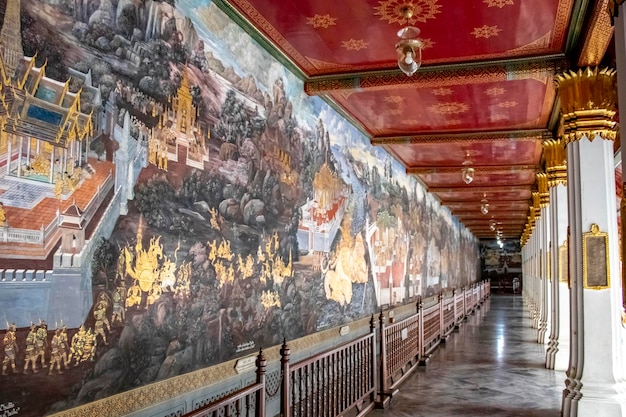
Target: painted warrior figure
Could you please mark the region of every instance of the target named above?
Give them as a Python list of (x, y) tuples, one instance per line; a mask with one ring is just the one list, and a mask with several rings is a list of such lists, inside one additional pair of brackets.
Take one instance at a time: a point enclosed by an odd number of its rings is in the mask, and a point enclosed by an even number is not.
[(47, 325), (45, 321), (41, 321), (36, 333), (35, 347), (36, 351), (35, 355), (35, 366), (38, 359), (41, 361), (42, 368), (46, 368), (47, 366), (45, 362), (45, 352), (48, 344), (47, 335)]
[(4, 350), (5, 355), (3, 360), (2, 369), (2, 375), (8, 375), (7, 370), (10, 363), (12, 372), (15, 373), (15, 357), (18, 351), (18, 348), (16, 340), (16, 327), (14, 322), (8, 329), (3, 338)]
[(77, 333), (75, 333), (72, 339), (71, 344), (70, 351), (69, 360), (70, 362), (73, 358), (75, 362), (73, 366), (78, 366), (81, 361), (85, 343), (86, 343), (86, 332), (82, 324)]
[(110, 332), (110, 324), (108, 319), (106, 316), (106, 311), (108, 303), (103, 299), (101, 299), (96, 306), (93, 315), (95, 320), (94, 333), (94, 339), (99, 335), (101, 336), (105, 345), (109, 345), (106, 339), (106, 335), (104, 330), (105, 324), (108, 332)]
[(113, 295), (113, 308), (112, 315), (111, 324), (115, 324), (117, 320), (118, 321), (123, 324), (125, 320), (125, 309), (124, 304), (125, 288), (126, 287), (122, 286), (117, 288)]
[(36, 368), (36, 364), (35, 360), (37, 355), (37, 353), (35, 349), (35, 345), (37, 336), (37, 329), (34, 323), (33, 323), (27, 336), (26, 341), (25, 358), (25, 362), (23, 372), (26, 373), (29, 364), (30, 364), (34, 373), (38, 372)]
[(67, 370), (68, 367), (68, 360), (69, 362), (68, 355), (69, 347), (68, 340), (67, 329), (65, 325), (63, 325), (59, 336), (59, 344), (58, 348), (59, 350), (60, 360), (62, 361), (63, 365)]
[(56, 365), (58, 370), (58, 374), (62, 374), (61, 367), (61, 351), (60, 347), (62, 342), (61, 341), (61, 332), (59, 328), (57, 328), (53, 337), (51, 341), (51, 350), (49, 366), (49, 371), (48, 375), (51, 375)]

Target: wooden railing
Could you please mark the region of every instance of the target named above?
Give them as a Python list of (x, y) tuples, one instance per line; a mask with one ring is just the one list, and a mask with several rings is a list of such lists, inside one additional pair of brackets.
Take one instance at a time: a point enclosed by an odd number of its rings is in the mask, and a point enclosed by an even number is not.
[(257, 382), (234, 392), (223, 398), (208, 404), (187, 414), (183, 417), (206, 417), (231, 416), (236, 417), (265, 417), (265, 405), (266, 407), (265, 394), (266, 387), (265, 382), (266, 360), (261, 350), (257, 357), (256, 363), (257, 369)]
[[(428, 307), (423, 308), (423, 301), (419, 299), (416, 306), (416, 313), (397, 322), (385, 323), (385, 316), (381, 310), (379, 317), (379, 331), (376, 339), (375, 319), (371, 316), (369, 333), (339, 346), (292, 364), (290, 362), (290, 348), (285, 340), (280, 351), (281, 361), (280, 417), (333, 417), (342, 415), (363, 416), (375, 406), (384, 407), (390, 398), (398, 391), (398, 387), (415, 368), (417, 364), (425, 365), (428, 357), (449, 334), (490, 295), (490, 287), (486, 281), (460, 291), (442, 293), (433, 299), (426, 300)], [(265, 369), (266, 361), (261, 350), (257, 358), (257, 382), (184, 416), (186, 417), (207, 417), (228, 416), (265, 417), (266, 401)]]
[(375, 350), (375, 326), (373, 315), (370, 321), (370, 333), (355, 340), (292, 365), (289, 361), (290, 351), (288, 346), (285, 342), (281, 350), (282, 377), (281, 417), (332, 417), (342, 415), (352, 409), (357, 416), (363, 416), (374, 407), (376, 381), (375, 380), (376, 359)]

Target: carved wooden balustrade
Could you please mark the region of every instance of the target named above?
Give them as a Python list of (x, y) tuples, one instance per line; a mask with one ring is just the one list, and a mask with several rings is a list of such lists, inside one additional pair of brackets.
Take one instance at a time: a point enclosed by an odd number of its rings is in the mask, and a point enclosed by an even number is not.
[(351, 411), (358, 416), (363, 416), (374, 407), (376, 381), (375, 380), (376, 359), (375, 350), (375, 325), (373, 315), (370, 321), (370, 333), (340, 346), (294, 364), (289, 363), (290, 350), (285, 342), (281, 351), (282, 377), (281, 417), (334, 417)]
[(266, 360), (261, 350), (257, 356), (256, 365), (257, 381), (253, 384), (236, 391), (218, 400), (208, 404), (203, 407), (185, 415), (184, 417), (265, 417), (266, 400), (265, 399), (266, 386), (265, 382)]
[[(370, 320), (370, 333), (294, 364), (290, 364), (290, 349), (285, 341), (280, 351), (281, 361), (280, 417), (306, 417), (363, 416), (375, 406), (383, 407), (396, 392), (398, 387), (415, 368), (417, 364), (425, 365), (429, 356), (450, 333), (490, 295), (489, 282), (483, 282), (459, 291), (452, 291), (427, 300), (428, 307), (424, 307), (422, 299), (417, 300), (417, 312), (395, 323), (385, 323), (384, 313), (380, 312), (378, 338), (376, 339), (374, 316)], [(265, 369), (266, 362), (261, 350), (257, 358), (257, 382), (191, 413), (184, 417), (265, 417), (266, 401)]]
[(419, 343), (421, 331), (420, 328), (420, 317), (419, 312), (398, 322), (389, 324), (384, 324), (384, 315), (382, 310), (379, 317), (379, 355), (380, 359), (379, 384), (379, 399), (377, 403), (378, 406), (383, 406), (393, 394), (393, 392), (410, 373), (418, 362), (419, 358)]

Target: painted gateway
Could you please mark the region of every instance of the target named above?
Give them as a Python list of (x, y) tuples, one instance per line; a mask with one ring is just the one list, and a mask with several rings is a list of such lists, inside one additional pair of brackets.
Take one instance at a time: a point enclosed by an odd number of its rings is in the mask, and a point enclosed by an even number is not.
[(219, 363), (249, 352), (368, 316), (383, 306), (413, 302), (416, 296), (433, 294), (443, 288), (463, 286), (476, 279), (478, 253), (475, 239), (381, 149), (375, 147), (319, 100), (304, 96), (302, 84), (250, 40), (233, 22), (208, 1), (54, 0), (10, 0), (1, 4), (4, 11), (0, 41), (0, 323), (3, 346), (0, 404), (32, 417), (68, 408)]

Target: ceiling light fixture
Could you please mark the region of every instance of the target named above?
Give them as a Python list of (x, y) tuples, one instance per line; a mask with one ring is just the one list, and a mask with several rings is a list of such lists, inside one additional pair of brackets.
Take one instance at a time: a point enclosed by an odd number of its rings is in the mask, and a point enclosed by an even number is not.
[(396, 33), (401, 40), (396, 45), (397, 58), (399, 67), (407, 76), (411, 76), (418, 70), (421, 65), (421, 49), (423, 46), (423, 42), (418, 39), (421, 30), (408, 24), (413, 15), (413, 9), (412, 5), (407, 5), (402, 10), (403, 15), (407, 22), (407, 26), (406, 26)]
[(489, 210), (489, 203), (486, 197), (486, 193), (485, 192), (482, 200), (481, 198), (481, 211), (483, 215), (484, 215), (488, 214)]

